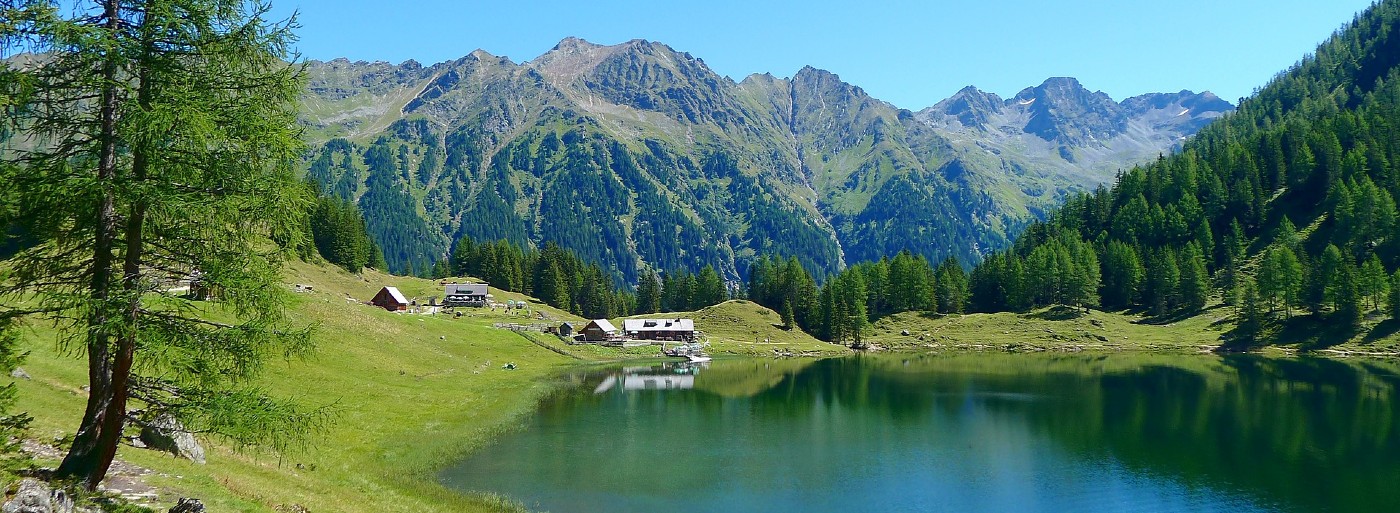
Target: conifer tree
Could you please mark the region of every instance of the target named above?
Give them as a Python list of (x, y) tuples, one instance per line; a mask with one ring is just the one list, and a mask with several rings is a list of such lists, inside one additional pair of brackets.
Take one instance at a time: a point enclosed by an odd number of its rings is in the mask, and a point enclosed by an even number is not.
[[(306, 331), (286, 328), (280, 282), (281, 248), (269, 248), (267, 241), (288, 241), (301, 231), (311, 201), (292, 169), (302, 152), (295, 115), (302, 86), (299, 67), (286, 62), (293, 23), (268, 23), (267, 6), (234, 0), (101, 0), (93, 7), (78, 7), (70, 19), (54, 4), (37, 1), (33, 17), (6, 21), (32, 31), (32, 49), (47, 56), (23, 72), (44, 101), (28, 105), (25, 130), (42, 143), (32, 152), (2, 154), (3, 161), (18, 163), (4, 180), (18, 207), (0, 225), (17, 224), (42, 241), (11, 260), (15, 273), (0, 286), (7, 297), (23, 294), (35, 298), (63, 330), (63, 344), (88, 358), (88, 403), (69, 450), (55, 473), (95, 490), (111, 465), (134, 398), (148, 415), (172, 414), (194, 431), (223, 435), (239, 445), (284, 446), (311, 428), (315, 417), (287, 402), (275, 400), (246, 385), (269, 354), (304, 354), (310, 347)], [(230, 324), (208, 322), (164, 284), (193, 277), (217, 293), (214, 304), (229, 311)]]
[(1085, 242), (1071, 239), (1069, 246), (1071, 263), (1071, 278), (1067, 285), (1068, 295), (1067, 299), (1069, 303), (1083, 307), (1087, 312), (1090, 307), (1099, 306), (1099, 291), (1101, 284), (1101, 277), (1100, 264), (1096, 252), (1092, 246)]
[(1314, 314), (1321, 313), (1324, 307), (1330, 306), (1334, 310), (1338, 307), (1339, 299), (1338, 283), (1337, 279), (1342, 267), (1347, 265), (1341, 252), (1337, 246), (1329, 244), (1324, 250), (1317, 264), (1312, 271), (1305, 292), (1310, 308)]
[(1242, 280), (1242, 305), (1237, 328), (1237, 336), (1239, 340), (1248, 344), (1255, 344), (1259, 339), (1263, 328), (1265, 317), (1261, 298), (1256, 285), (1252, 279), (1245, 276)]
[(1394, 320), (1400, 320), (1400, 271), (1396, 271), (1390, 278), (1389, 309), (1389, 316)]
[(1287, 317), (1291, 317), (1291, 308), (1299, 302), (1304, 278), (1304, 273), (1301, 265), (1291, 249), (1283, 244), (1269, 248), (1261, 262), (1258, 279), (1258, 288), (1261, 295), (1268, 303), (1271, 312), (1282, 306)]
[(774, 306), (772, 295), (769, 289), (773, 282), (774, 267), (772, 257), (761, 255), (749, 266), (748, 291), (749, 300), (770, 308)]
[(862, 276), (859, 272), (845, 272), (838, 279), (841, 295), (839, 301), (842, 305), (841, 311), (844, 315), (840, 322), (842, 329), (840, 340), (850, 339), (852, 348), (864, 348), (864, 337), (869, 328), (869, 321), (866, 308), (867, 294), (867, 289)]
[(692, 311), (697, 309), (696, 297), (697, 283), (696, 276), (688, 273), (682, 273), (676, 281), (676, 287), (677, 291), (675, 296), (676, 306), (675, 310), (680, 311)]
[(1130, 307), (1138, 296), (1138, 290), (1144, 278), (1145, 271), (1136, 250), (1131, 246), (1119, 241), (1112, 241), (1107, 245), (1103, 266), (1102, 300), (1104, 307), (1112, 309), (1120, 309)]
[(1242, 297), (1241, 279), (1239, 270), (1237, 266), (1234, 262), (1226, 262), (1219, 275), (1219, 283), (1222, 290), (1222, 299), (1225, 304), (1231, 306), (1237, 315)]
[(694, 293), (695, 297), (691, 310), (696, 310), (721, 303), (728, 299), (727, 289), (723, 280), (711, 265), (706, 265), (696, 278), (696, 289)]
[(1333, 297), (1334, 311), (1333, 317), (1347, 326), (1358, 326), (1362, 318), (1362, 289), (1356, 268), (1349, 263), (1344, 262), (1339, 268), (1335, 276)]
[(1202, 309), (1207, 302), (1210, 290), (1209, 277), (1206, 268), (1205, 259), (1199, 246), (1194, 241), (1187, 244), (1179, 255), (1180, 265), (1179, 265), (1181, 280), (1179, 287), (1182, 307), (1189, 311), (1196, 311)]
[(902, 251), (890, 260), (888, 273), (889, 289), (888, 309), (892, 312), (933, 310), (936, 306), (931, 302), (935, 296), (934, 285), (934, 275), (927, 261), (907, 251)]
[(1148, 260), (1145, 300), (1153, 315), (1164, 315), (1177, 306), (1177, 288), (1180, 283), (1180, 271), (1175, 258), (1169, 249), (1154, 250)]
[(1274, 244), (1287, 249), (1296, 253), (1300, 247), (1300, 239), (1295, 226), (1287, 216), (1284, 215), (1274, 233)]
[(937, 297), (939, 304), (938, 309), (939, 313), (962, 313), (966, 306), (968, 291), (967, 275), (955, 257), (948, 257), (939, 266), (936, 272), (936, 278), (935, 282), (938, 288)]
[(1359, 277), (1363, 297), (1369, 302), (1368, 307), (1372, 309), (1381, 309), (1389, 288), (1389, 279), (1378, 256), (1373, 254), (1363, 265)]
[(660, 285), (656, 276), (648, 272), (643, 272), (639, 280), (636, 299), (636, 308), (633, 314), (648, 314), (660, 311), (661, 305)]
[(1195, 241), (1199, 246), (1206, 263), (1208, 270), (1212, 269), (1216, 269), (1217, 262), (1214, 258), (1215, 252), (1215, 242), (1214, 235), (1210, 228), (1209, 222), (1204, 219), (1197, 223)]

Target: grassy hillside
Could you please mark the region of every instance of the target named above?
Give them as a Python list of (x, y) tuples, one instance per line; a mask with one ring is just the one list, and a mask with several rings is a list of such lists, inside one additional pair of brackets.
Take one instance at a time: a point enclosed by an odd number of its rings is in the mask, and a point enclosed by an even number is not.
[[(576, 361), (539, 347), (512, 332), (490, 328), (492, 322), (505, 322), (511, 317), (486, 311), (463, 319), (393, 313), (345, 300), (346, 295), (366, 301), (383, 284), (397, 285), (409, 296), (424, 295), (436, 285), (429, 281), (367, 274), (363, 280), (332, 268), (298, 265), (292, 269), (293, 282), (313, 285), (316, 292), (298, 295), (290, 314), (296, 322), (315, 324), (319, 353), (309, 361), (273, 362), (263, 377), (263, 386), (308, 405), (329, 407), (334, 418), (314, 445), (279, 458), (269, 454), (235, 453), (206, 439), (210, 463), (199, 466), (155, 452), (123, 447), (117, 457), (158, 472), (147, 481), (162, 491), (162, 502), (168, 506), (178, 496), (200, 497), (215, 511), (271, 511), (300, 504), (312, 511), (490, 511), (500, 509), (491, 500), (454, 495), (429, 484), (435, 466), (484, 443), (532, 407), (536, 398), (550, 389), (550, 374)], [(38, 324), (28, 341), (31, 354), (23, 367), (34, 379), (20, 382), (20, 409), (35, 416), (33, 436), (43, 441), (71, 433), (82, 413), (85, 372), (82, 360), (58, 352), (50, 329)], [(517, 370), (502, 369), (505, 362), (516, 362)]]
[[(905, 352), (977, 351), (1122, 351), (1203, 352), (1219, 350), (1235, 325), (1231, 308), (1219, 304), (1192, 316), (1165, 321), (1133, 314), (1083, 310), (1062, 306), (1042, 308), (1025, 313), (936, 314), (924, 312), (908, 312), (892, 315), (875, 322), (869, 341), (880, 348)], [(1309, 319), (1295, 318), (1292, 334), (1282, 337), (1283, 342), (1259, 349), (1269, 353), (1307, 353), (1330, 356), (1400, 356), (1400, 323), (1382, 319), (1375, 313), (1363, 323), (1366, 328), (1355, 332), (1308, 325)]]
[[(461, 495), (437, 486), (432, 476), (438, 467), (490, 441), (495, 434), (511, 429), (553, 385), (558, 371), (580, 363), (655, 356), (656, 348), (615, 349), (589, 345), (569, 345), (550, 335), (517, 333), (491, 327), (497, 323), (537, 323), (538, 317), (469, 308), (461, 318), (389, 312), (363, 304), (383, 285), (397, 286), (408, 298), (441, 296), (440, 286), (434, 281), (386, 275), (371, 270), (358, 277), (333, 267), (296, 263), (290, 267), (286, 283), (311, 285), (315, 292), (295, 294), (289, 314), (295, 322), (316, 325), (317, 354), (309, 361), (272, 361), (262, 379), (263, 386), (308, 405), (329, 407), (333, 420), (314, 444), (280, 457), (264, 453), (237, 453), (213, 440), (202, 440), (209, 454), (208, 465), (197, 465), (156, 452), (123, 446), (117, 458), (155, 472), (144, 480), (159, 491), (162, 510), (181, 496), (202, 498), (212, 511), (283, 512), (298, 504), (316, 512), (451, 511), (496, 511), (512, 509), (497, 498)], [(71, 435), (79, 420), (85, 400), (86, 371), (81, 357), (58, 350), (53, 327), (34, 321), (24, 343), (30, 354), (23, 367), (33, 378), (19, 381), (20, 409), (35, 416), (31, 437), (46, 443)], [(697, 323), (709, 333), (715, 354), (772, 355), (775, 348), (798, 354), (843, 354), (845, 349), (773, 327), (778, 315), (751, 303), (735, 301), (694, 313)], [(553, 322), (581, 319), (520, 294), (491, 289), (497, 300), (515, 299), (532, 302), (532, 314), (543, 313)], [(54, 458), (39, 464), (56, 465)]]

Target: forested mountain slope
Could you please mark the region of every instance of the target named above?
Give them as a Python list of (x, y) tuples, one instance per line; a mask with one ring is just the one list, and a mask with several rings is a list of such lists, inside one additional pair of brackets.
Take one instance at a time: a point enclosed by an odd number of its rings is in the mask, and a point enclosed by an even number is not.
[(537, 247), (551, 241), (615, 272), (616, 278), (632, 284), (640, 274), (668, 270), (696, 271), (710, 264), (730, 280), (744, 276), (759, 254), (794, 255), (819, 278), (848, 264), (908, 249), (937, 261), (952, 255), (969, 262), (1008, 244), (1008, 237), (1061, 201), (1069, 191), (1104, 182), (1120, 170), (1172, 148), (1206, 122), (1231, 109), (1229, 104), (1207, 93), (1153, 94), (1116, 102), (1069, 79), (1052, 79), (1006, 100), (971, 88), (920, 113), (899, 109), (826, 72), (808, 67), (788, 79), (756, 74), (737, 83), (710, 70), (703, 61), (662, 44), (638, 40), (608, 47), (570, 38), (531, 62), (519, 63), (478, 50), (458, 60), (425, 67), (417, 63), (312, 62), (302, 120), (315, 144), (308, 175), (333, 193), (357, 202), (392, 271), (423, 270), (444, 257), (453, 240), (466, 236), (478, 241), (505, 239)]
[(1101, 304), (1107, 308), (1140, 308), (1159, 315), (1197, 312), (1217, 290), (1240, 316), (1239, 339), (1246, 341), (1298, 335), (1310, 323), (1338, 330), (1340, 341), (1371, 320), (1396, 317), (1400, 296), (1400, 250), (1396, 200), (1400, 192), (1400, 1), (1388, 0), (1374, 6), (1240, 105), (1238, 111), (1204, 128), (1175, 155), (1128, 171), (1115, 186), (1071, 199), (1050, 221), (1032, 226), (1011, 251), (989, 257), (972, 275), (973, 308), (987, 311), (1024, 308), (1051, 303)]

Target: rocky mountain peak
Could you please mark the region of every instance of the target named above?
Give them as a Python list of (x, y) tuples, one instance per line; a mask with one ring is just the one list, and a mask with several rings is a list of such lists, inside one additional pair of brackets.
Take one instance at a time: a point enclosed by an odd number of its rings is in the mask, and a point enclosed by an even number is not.
[(846, 101), (863, 101), (872, 98), (860, 87), (843, 81), (837, 74), (818, 68), (810, 66), (805, 66), (796, 73), (791, 80), (795, 88), (813, 94), (829, 96)]
[(603, 60), (621, 50), (624, 45), (603, 46), (579, 38), (570, 36), (560, 41), (557, 45), (528, 64), (557, 87), (567, 85), (598, 66)]
[(967, 86), (948, 98), (935, 105), (929, 110), (956, 118), (964, 127), (979, 128), (985, 127), (990, 120), (991, 116), (1001, 112), (1003, 102), (997, 95), (985, 92), (973, 86)]
[(1108, 139), (1122, 133), (1128, 125), (1128, 116), (1112, 98), (1101, 92), (1092, 92), (1083, 87), (1077, 79), (1068, 77), (1054, 77), (1047, 80), (1039, 86), (1025, 89), (1006, 103), (1027, 109), (1031, 117), (1023, 129), (1046, 140), (1067, 144), (1081, 145), (1090, 141)]
[(550, 50), (550, 53), (556, 52), (569, 53), (585, 52), (591, 50), (604, 47), (604, 45), (596, 44), (574, 36), (568, 36), (563, 39)]

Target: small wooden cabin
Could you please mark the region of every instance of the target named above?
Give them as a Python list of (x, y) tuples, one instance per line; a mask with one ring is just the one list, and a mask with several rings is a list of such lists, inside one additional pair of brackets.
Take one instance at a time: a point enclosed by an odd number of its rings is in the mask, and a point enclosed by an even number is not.
[(617, 333), (617, 329), (606, 319), (597, 319), (589, 322), (585, 327), (580, 330), (581, 335), (584, 341), (595, 342), (607, 341), (614, 337)]
[(373, 305), (378, 306), (390, 311), (406, 311), (410, 303), (396, 287), (389, 286), (385, 286), (377, 293), (371, 301)]

